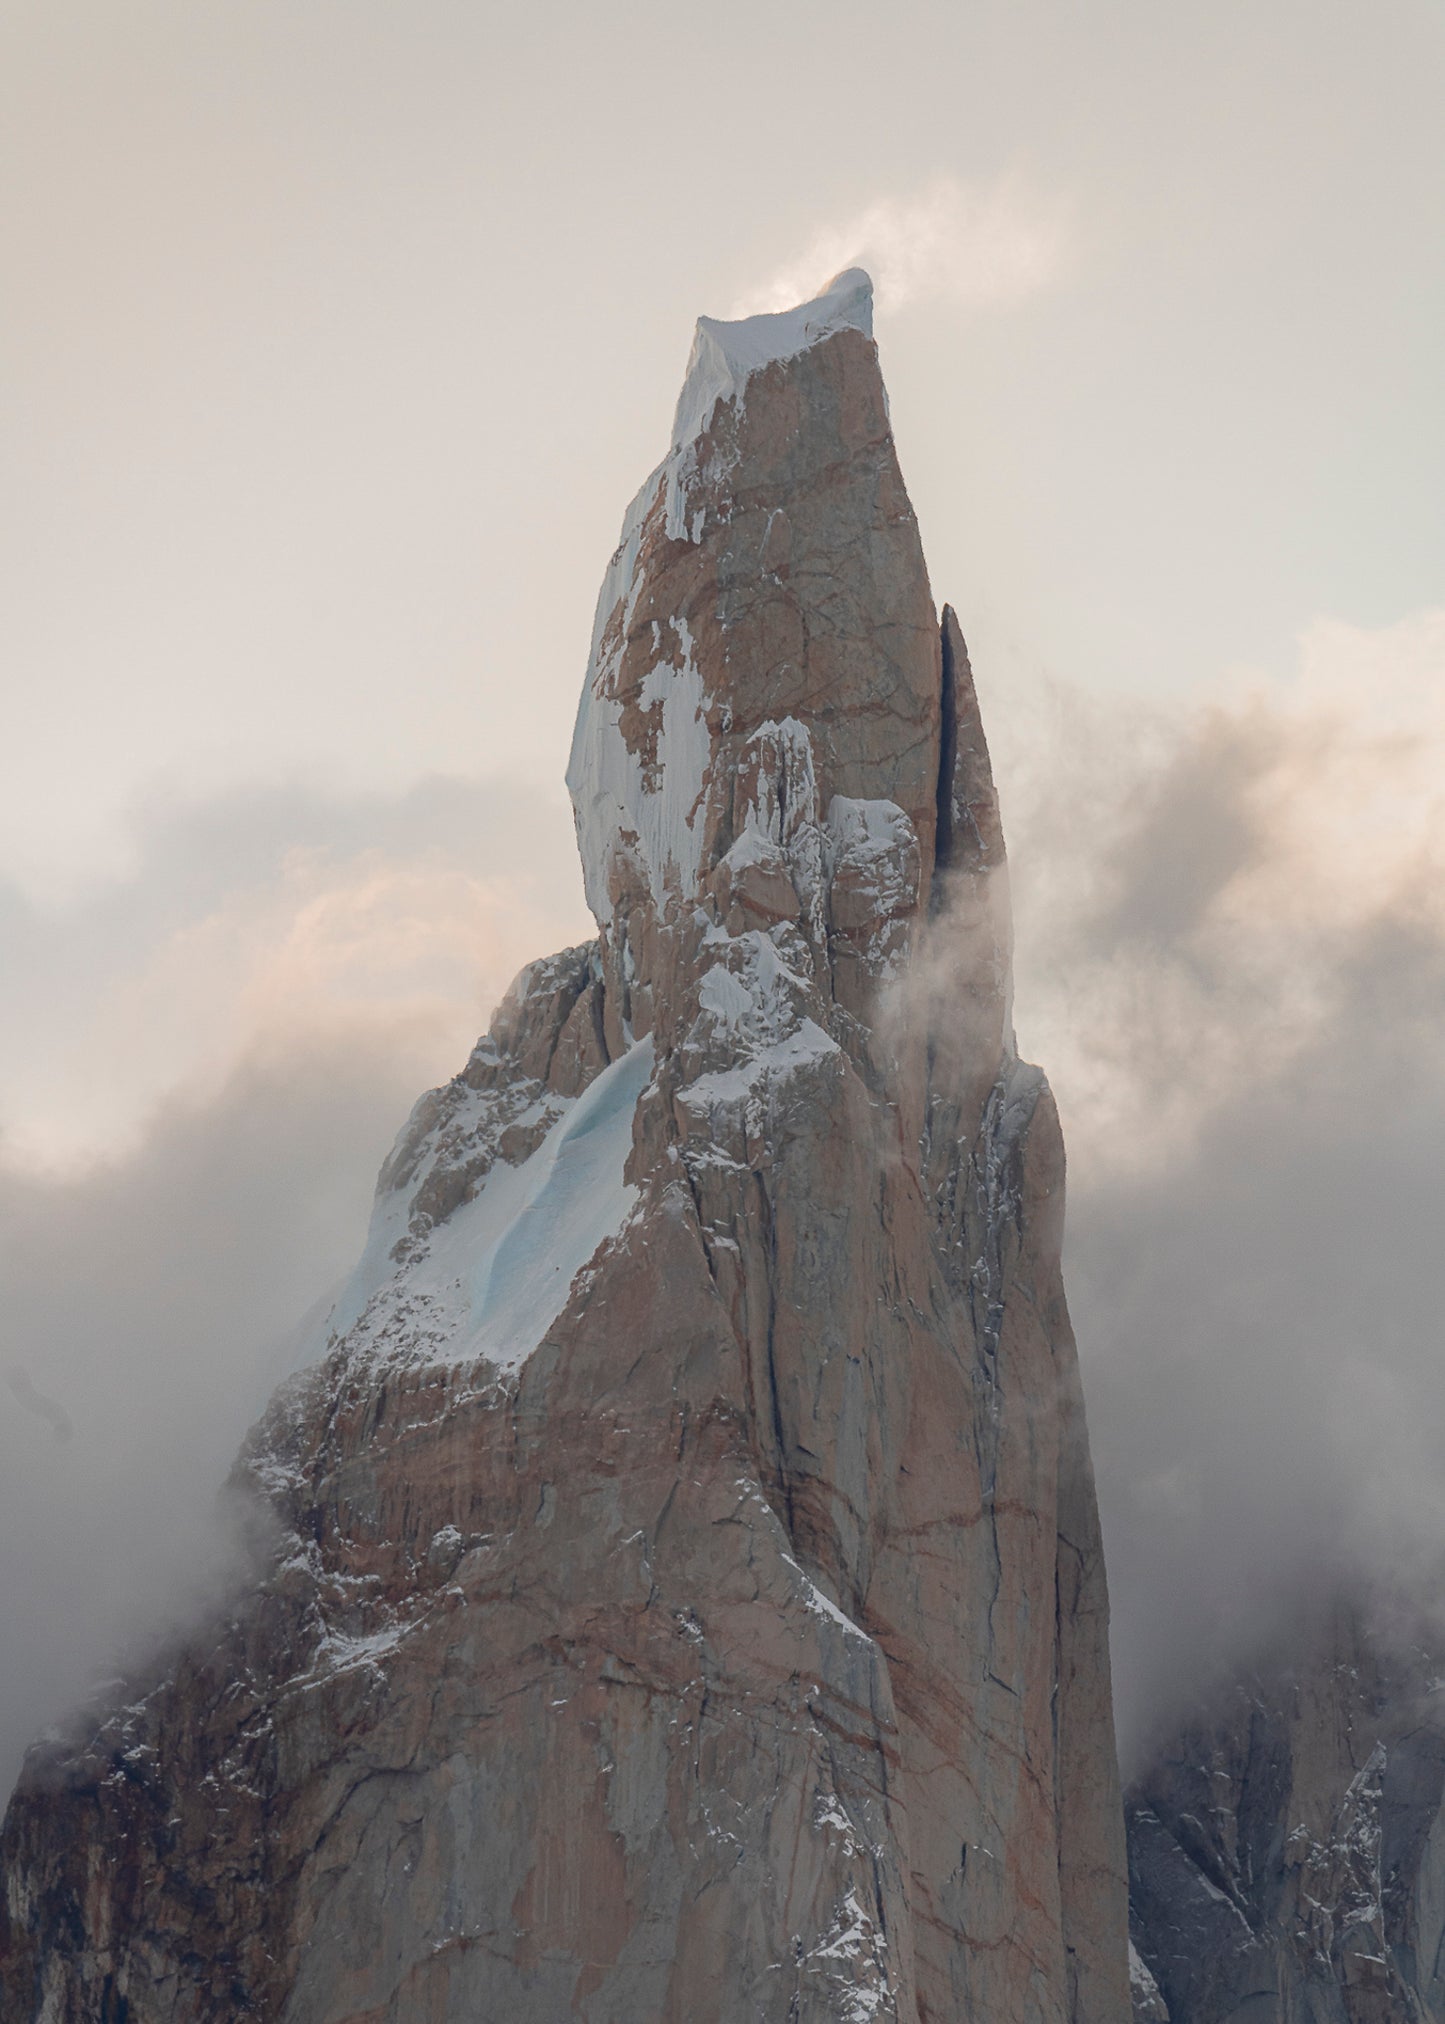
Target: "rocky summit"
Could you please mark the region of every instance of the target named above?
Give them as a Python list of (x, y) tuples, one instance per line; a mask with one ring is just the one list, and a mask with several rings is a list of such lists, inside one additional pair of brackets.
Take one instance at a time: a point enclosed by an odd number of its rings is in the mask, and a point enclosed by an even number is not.
[(937, 614), (890, 430), (866, 277), (854, 270), (795, 312), (699, 327), (668, 456), (638, 492), (604, 583), (568, 774), (597, 939), (525, 969), (459, 1076), (420, 1101), (382, 1172), (370, 1241), (317, 1360), (278, 1393), (236, 1465), (260, 1554), (255, 1578), (218, 1619), (29, 1761), (4, 1827), (3, 2024), (478, 2024), (773, 2024), (1125, 2024), (1130, 2014), (1124, 1832), (1111, 1725), (1105, 1580), (1076, 1362), (1060, 1274), (1064, 1155), (1049, 1087), (1013, 1047), (1004, 844), (968, 659), (954, 614)]

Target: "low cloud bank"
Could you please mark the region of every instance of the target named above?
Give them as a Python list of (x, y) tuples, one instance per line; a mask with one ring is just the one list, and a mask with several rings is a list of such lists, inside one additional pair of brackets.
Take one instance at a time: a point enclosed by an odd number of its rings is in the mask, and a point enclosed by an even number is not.
[(0, 1392), (0, 1788), (8, 1789), (27, 1741), (83, 1692), (89, 1678), (183, 1616), (218, 1582), (232, 1551), (216, 1499), (242, 1435), (282, 1372), (301, 1317), (352, 1262), (380, 1157), (412, 1099), (430, 1035), (383, 1017), (260, 1041), (206, 1101), (169, 1103), (128, 1156), (77, 1178), (0, 1173), (5, 1392)]
[(1049, 1068), (1071, 1148), (1067, 1278), (1080, 1339), (1110, 1566), (1120, 1736), (1129, 1763), (1205, 1688), (1287, 1626), (1336, 1578), (1354, 1583), (1368, 1605), (1430, 1595), (1445, 1557), (1445, 1339), (1439, 1260), (1445, 1157), (1445, 612), (1375, 633), (1322, 624), (1304, 636), (1296, 678), (1283, 689), (1238, 681), (1226, 702), (1187, 720), (1095, 707), (1063, 692), (1005, 704), (1003, 771), (1018, 920), (1021, 1044)]
[(452, 1050), (467, 1043), (518, 967), (540, 951), (592, 931), (582, 903), (570, 813), (562, 796), (514, 783), (431, 777), (404, 794), (320, 795), (302, 786), (259, 787), (197, 803), (157, 802), (135, 822), (131, 863), (116, 877), (61, 906), (41, 907), (0, 881), (0, 1153), (31, 1168), (75, 1165), (132, 1147), (154, 1109), (178, 1089), (215, 1091), (258, 1034), (303, 1031), (363, 1013), (385, 1013), (450, 1032)]

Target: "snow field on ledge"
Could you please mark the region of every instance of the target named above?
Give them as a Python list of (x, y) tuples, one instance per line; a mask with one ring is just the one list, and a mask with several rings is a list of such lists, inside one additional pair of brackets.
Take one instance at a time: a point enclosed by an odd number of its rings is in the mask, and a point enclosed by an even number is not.
[(639, 1042), (600, 1073), (519, 1167), (498, 1159), (477, 1195), (429, 1233), (423, 1255), (400, 1268), (391, 1265), (391, 1248), (406, 1227), (411, 1195), (400, 1191), (380, 1205), (362, 1263), (331, 1317), (334, 1334), (365, 1324), (378, 1294), (417, 1296), (425, 1304), (427, 1336), (445, 1335), (448, 1361), (481, 1355), (503, 1372), (515, 1372), (542, 1341), (566, 1304), (573, 1281), (605, 1241), (618, 1233), (640, 1196), (624, 1179), (636, 1107), (653, 1069), (651, 1039)]

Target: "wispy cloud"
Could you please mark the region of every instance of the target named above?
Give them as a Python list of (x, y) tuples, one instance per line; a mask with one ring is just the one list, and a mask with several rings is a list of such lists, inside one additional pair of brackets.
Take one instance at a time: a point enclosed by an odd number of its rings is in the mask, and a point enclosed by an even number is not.
[(517, 968), (543, 948), (580, 938), (590, 927), (579, 901), (570, 818), (560, 798), (506, 784), (432, 778), (404, 795), (321, 796), (300, 787), (233, 792), (203, 804), (155, 807), (137, 827), (135, 867), (107, 887), (61, 907), (41, 908), (0, 881), (0, 1167), (81, 1168), (133, 1145), (157, 1105), (176, 1092), (214, 1092), (260, 1035), (318, 1031), (355, 1014), (393, 1018), (438, 1036), (432, 1074), (448, 1073)]
[(1352, 955), (1385, 920), (1407, 925), (1445, 948), (1445, 611), (1425, 611), (1375, 631), (1323, 619), (1302, 632), (1294, 674), (1284, 684), (1240, 670), (1205, 711), (1173, 713), (1099, 701), (1062, 687), (1034, 697), (1013, 763), (1008, 823), (1025, 960), (1018, 1001), (1026, 1040), (1070, 1092), (1072, 1134), (1097, 1171), (1165, 1166), (1190, 1145), (1223, 1090), (1277, 1086), (1336, 1029), (1343, 997), (1355, 988)]
[(1009, 305), (1051, 285), (1067, 270), (1074, 244), (1070, 203), (1058, 196), (1041, 194), (1014, 173), (986, 181), (940, 174), (909, 195), (879, 197), (848, 220), (822, 227), (806, 247), (732, 307), (732, 316), (782, 310), (813, 295), (839, 270), (855, 264), (866, 266), (874, 278), (877, 303), (886, 311), (934, 300), (966, 310)]
[(1307, 629), (1289, 683), (1241, 677), (1207, 711), (1168, 714), (1010, 683), (994, 716), (1018, 909), (1020, 1041), (1057, 1088), (1070, 1153), (1068, 1287), (1079, 1330), (1109, 1561), (1120, 1738), (1131, 1761), (1217, 1675), (1243, 1663), (1323, 1586), (1343, 1581), (1373, 1600), (1438, 1598), (1445, 1555), (1445, 1376), (1441, 1370), (1437, 1238), (1445, 1093), (1445, 611), (1371, 631), (1328, 620)]

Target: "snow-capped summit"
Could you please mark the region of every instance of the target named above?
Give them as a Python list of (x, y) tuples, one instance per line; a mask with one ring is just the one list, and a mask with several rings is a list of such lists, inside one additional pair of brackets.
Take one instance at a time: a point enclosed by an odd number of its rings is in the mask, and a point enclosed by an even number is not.
[(4, 1831), (0, 2024), (261, 2017), (287, 2024), (757, 2020), (1123, 2024), (1129, 2005), (1123, 1834), (1110, 1712), (1105, 1575), (1061, 1269), (1062, 1146), (1048, 1085), (1013, 1050), (1002, 834), (967, 656), (954, 614), (935, 611), (869, 327), (867, 278), (855, 272), (785, 316), (701, 325), (674, 443), (635, 501), (603, 586), (568, 774), (597, 939), (524, 970), (460, 1075), (418, 1104), (382, 1174), (370, 1244), (321, 1361), (280, 1392), (237, 1465), (265, 1547), (255, 1580), (216, 1623), (29, 1764)]
[(854, 329), (870, 339), (873, 334), (873, 283), (866, 271), (855, 267), (840, 272), (815, 298), (790, 309), (729, 320), (700, 316), (674, 419), (672, 441), (674, 451), (684, 448), (708, 427), (717, 403), (738, 398), (753, 373), (772, 363), (788, 360), (839, 330)]

